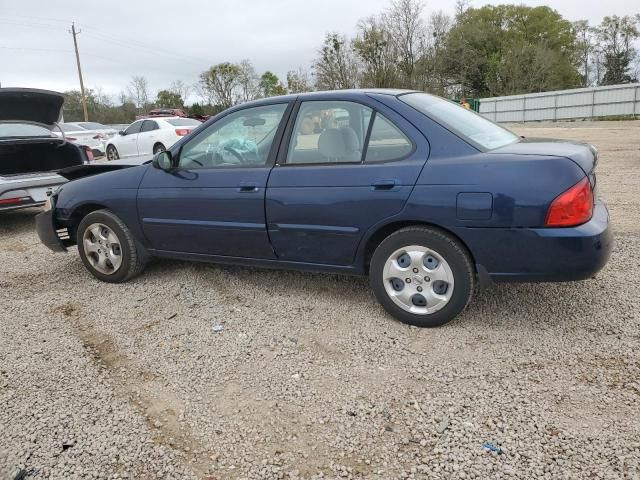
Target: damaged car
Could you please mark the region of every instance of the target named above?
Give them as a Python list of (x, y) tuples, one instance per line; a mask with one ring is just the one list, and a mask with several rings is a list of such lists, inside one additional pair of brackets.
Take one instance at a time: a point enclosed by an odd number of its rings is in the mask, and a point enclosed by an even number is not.
[(44, 204), (50, 194), (61, 184), (68, 180), (58, 173), (66, 168), (87, 164), (94, 159), (90, 147), (71, 143), (63, 137), (56, 136), (52, 131), (56, 126), (61, 114), (64, 97), (59, 93), (43, 90), (12, 88), (1, 88), (0, 93), (0, 211), (37, 206)]

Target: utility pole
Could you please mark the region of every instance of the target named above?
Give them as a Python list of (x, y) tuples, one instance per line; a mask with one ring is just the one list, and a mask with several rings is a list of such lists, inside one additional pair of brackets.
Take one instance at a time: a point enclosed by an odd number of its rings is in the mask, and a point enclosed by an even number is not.
[(82, 73), (78, 49), (77, 41), (76, 37), (82, 31), (76, 31), (74, 23), (72, 24), (71, 32), (73, 36), (74, 45), (76, 58), (81, 91), (82, 105), (83, 105), (84, 121), (87, 122), (88, 120), (87, 103), (85, 93)]

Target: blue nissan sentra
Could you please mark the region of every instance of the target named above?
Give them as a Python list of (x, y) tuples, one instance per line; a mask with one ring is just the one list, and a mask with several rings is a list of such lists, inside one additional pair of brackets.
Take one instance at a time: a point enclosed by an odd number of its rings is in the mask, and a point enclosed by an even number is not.
[(154, 257), (368, 275), (375, 297), (390, 314), (405, 323), (423, 327), (439, 326), (453, 319), (467, 306), (476, 287), (492, 282), (539, 282), (589, 279), (605, 265), (613, 245), (607, 208), (596, 196), (597, 149), (584, 143), (546, 139), (523, 138), (477, 114), (444, 99), (421, 92), (375, 89), (319, 92), (268, 98), (242, 104), (220, 113), (146, 164), (134, 166), (109, 164), (73, 167), (61, 173), (72, 180), (57, 190), (35, 222), (42, 242), (56, 252), (75, 244), (86, 268), (99, 280), (116, 283), (128, 280), (141, 272), (149, 258)]

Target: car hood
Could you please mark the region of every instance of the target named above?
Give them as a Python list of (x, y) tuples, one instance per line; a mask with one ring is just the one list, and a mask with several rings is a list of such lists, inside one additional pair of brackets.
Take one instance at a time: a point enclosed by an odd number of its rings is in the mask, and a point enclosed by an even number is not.
[(0, 122), (23, 123), (31, 123), (40, 125), (50, 129), (57, 123), (61, 115), (64, 98), (62, 94), (51, 91), (35, 89), (13, 88), (0, 88)]
[(492, 153), (503, 154), (552, 156), (568, 158), (578, 164), (587, 175), (591, 173), (597, 164), (597, 150), (592, 145), (582, 142), (558, 139), (540, 138), (535, 138), (523, 138), (519, 141), (499, 148), (492, 151)]

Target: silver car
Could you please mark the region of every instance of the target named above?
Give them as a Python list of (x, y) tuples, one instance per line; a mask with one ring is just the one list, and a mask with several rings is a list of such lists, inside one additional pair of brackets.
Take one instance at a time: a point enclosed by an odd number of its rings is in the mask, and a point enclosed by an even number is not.
[(76, 145), (51, 133), (60, 117), (64, 99), (61, 94), (45, 90), (10, 88), (0, 88), (0, 211), (42, 205), (52, 190), (68, 180), (56, 173), (65, 168), (89, 163), (89, 147)]

